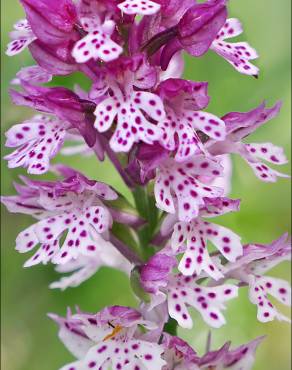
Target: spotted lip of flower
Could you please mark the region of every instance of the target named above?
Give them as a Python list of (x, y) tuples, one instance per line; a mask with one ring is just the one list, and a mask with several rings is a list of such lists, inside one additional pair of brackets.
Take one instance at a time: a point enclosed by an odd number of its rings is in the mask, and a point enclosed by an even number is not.
[(8, 147), (19, 147), (13, 152), (5, 156), (4, 159), (8, 160), (8, 164), (9, 168), (13, 168), (21, 166), (28, 168), (28, 173), (35, 174), (41, 174), (49, 170), (50, 160), (53, 157), (58, 153), (63, 144), (66, 133), (66, 129), (71, 125), (67, 122), (56, 119), (52, 119), (45, 116), (37, 115), (31, 119), (23, 122), (23, 123), (12, 126), (6, 133), (7, 140), (5, 145)]
[[(192, 307), (199, 311), (204, 321), (212, 327), (219, 328), (226, 322), (224, 317), (221, 311), (225, 309), (224, 302), (237, 297), (238, 289), (235, 285), (229, 284), (225, 284), (211, 287), (201, 286), (195, 282), (206, 275), (183, 276), (181, 273), (172, 275), (171, 270), (173, 263), (170, 258), (164, 255), (158, 257), (153, 256), (148, 267), (147, 263), (142, 269), (141, 274), (141, 280), (143, 288), (150, 294), (151, 300), (148, 308), (151, 309), (167, 300), (169, 315), (178, 322), (181, 327), (190, 329), (193, 325), (192, 319), (188, 311), (188, 307)], [(163, 271), (158, 271), (158, 267), (165, 262)]]
[(139, 15), (152, 15), (158, 12), (160, 8), (160, 6), (159, 1), (143, 0), (126, 0), (122, 2), (121, 2), (117, 5), (120, 10), (124, 13), (130, 15), (136, 14)]
[(224, 265), (225, 276), (233, 277), (249, 285), (249, 297), (251, 302), (257, 305), (258, 309), (257, 319), (262, 322), (267, 322), (276, 318), (279, 320), (291, 321), (280, 313), (269, 300), (267, 295), (271, 295), (280, 302), (285, 305), (291, 305), (291, 289), (288, 283), (284, 280), (268, 276), (263, 276), (264, 273), (283, 261), (291, 259), (291, 240), (287, 238), (287, 234), (284, 235), (268, 245), (248, 245), (244, 247), (244, 254), (236, 263)]
[(14, 30), (10, 34), (10, 38), (13, 40), (8, 44), (6, 54), (9, 56), (13, 56), (21, 52), (36, 39), (36, 37), (33, 32), (30, 25), (26, 19), (22, 19), (17, 22), (14, 26)]
[(191, 159), (182, 163), (178, 163), (171, 159), (167, 160), (160, 165), (155, 182), (154, 190), (157, 207), (169, 213), (173, 214), (177, 211), (179, 220), (187, 222), (190, 221), (198, 216), (200, 206), (204, 205), (204, 198), (217, 198), (223, 194), (223, 189), (215, 187), (211, 185), (207, 186), (198, 180), (198, 176), (206, 176), (211, 179), (222, 175), (222, 167), (211, 159), (204, 156), (195, 156)]
[(209, 152), (214, 155), (226, 153), (236, 153), (241, 155), (242, 157), (248, 164), (259, 179), (266, 182), (273, 182), (277, 181), (277, 177), (290, 177), (287, 175), (279, 172), (269, 167), (260, 161), (260, 159), (278, 165), (288, 163), (282, 148), (276, 146), (271, 143), (250, 143), (246, 144), (240, 140), (251, 134), (254, 130), (278, 114), (281, 104), (280, 102), (270, 109), (266, 108), (264, 103), (255, 109), (247, 113), (232, 112), (226, 115), (222, 119), (226, 122), (227, 134), (226, 139), (222, 143), (210, 141), (206, 145)]
[[(108, 200), (117, 198), (117, 194), (108, 186), (105, 184), (90, 180), (79, 173), (71, 169), (64, 166), (59, 166), (58, 170), (62, 173), (68, 176), (65, 180), (57, 182), (45, 182), (26, 179), (26, 185), (38, 190), (39, 194), (38, 202), (40, 210), (43, 210), (44, 214), (40, 221), (20, 233), (16, 240), (16, 249), (22, 253), (32, 250), (36, 245), (41, 244), (40, 248), (25, 264), (26, 267), (40, 263), (46, 263), (50, 261), (57, 264), (63, 264), (81, 255), (90, 256), (95, 256), (96, 252), (96, 244), (103, 245), (106, 249), (108, 242), (104, 239), (103, 235), (111, 227), (112, 221), (111, 214), (101, 201), (103, 199)], [(13, 208), (13, 203), (19, 209), (18, 204), (22, 204), (22, 197), (20, 194), (18, 198), (14, 197), (13, 201), (9, 203), (9, 196), (4, 198), (4, 202), (9, 204), (10, 208)], [(68, 232), (60, 250), (60, 238), (67, 229)], [(33, 201), (37, 195), (33, 193)]]
[(88, 33), (87, 35), (76, 43), (72, 51), (72, 55), (78, 63), (84, 63), (92, 58), (96, 60), (100, 59), (105, 62), (108, 62), (118, 58), (123, 50), (121, 46), (114, 42), (111, 38), (111, 36), (114, 31), (115, 25), (114, 21), (110, 20), (105, 20), (103, 25), (97, 15), (95, 18), (82, 18), (81, 21), (82, 28)]
[(226, 21), (224, 25), (217, 35), (210, 48), (225, 59), (237, 70), (241, 73), (257, 77), (260, 70), (249, 62), (249, 60), (257, 59), (258, 55), (255, 49), (252, 48), (249, 44), (245, 42), (229, 43), (223, 40), (240, 35), (243, 31), (241, 24), (238, 19), (231, 18)]
[[(95, 126), (99, 132), (104, 132), (110, 129), (116, 119), (117, 125), (115, 131), (111, 138), (110, 143), (111, 148), (117, 152), (128, 152), (132, 147), (135, 142), (141, 141), (150, 144), (159, 139), (161, 135), (161, 130), (151, 122), (164, 119), (165, 114), (163, 104), (160, 98), (155, 94), (143, 91), (135, 91), (132, 86), (131, 82), (127, 82), (125, 86), (126, 91), (122, 91), (120, 87), (113, 81), (110, 81), (108, 97), (98, 104), (94, 113), (96, 117)], [(133, 73), (125, 73), (125, 78), (133, 78)]]
[(180, 79), (168, 79), (160, 84), (158, 88), (158, 92), (165, 102), (166, 116), (165, 120), (159, 122), (158, 126), (164, 131), (160, 142), (166, 149), (171, 151), (176, 150), (175, 160), (181, 162), (186, 160), (191, 157), (196, 153), (205, 152), (205, 150), (196, 129), (202, 132), (212, 138), (221, 141), (225, 139), (226, 134), (224, 121), (209, 113), (197, 110), (206, 108), (210, 98), (207, 94), (207, 83), (187, 81)]
[[(164, 348), (158, 344), (134, 338), (138, 324), (142, 325), (147, 328), (147, 321), (143, 320), (141, 314), (135, 310), (127, 307), (115, 306), (106, 308), (95, 315), (90, 314), (78, 313), (66, 319), (51, 314), (50, 317), (56, 321), (60, 327), (59, 336), (65, 345), (79, 360), (62, 368), (80, 370), (84, 368), (92, 368), (107, 367), (111, 365), (116, 369), (121, 369), (126, 365), (136, 370), (149, 369), (147, 370), (155, 369), (160, 370), (166, 362), (160, 358)], [(80, 347), (83, 349), (81, 352)]]
[(23, 81), (22, 82), (22, 86), (25, 92), (21, 92), (14, 90), (10, 90), (11, 97), (14, 104), (27, 106), (49, 114), (54, 114), (62, 120), (68, 121), (74, 127), (79, 130), (80, 134), (82, 135), (89, 146), (92, 147), (96, 141), (96, 134), (95, 130), (92, 126), (91, 117), (91, 113), (94, 106), (92, 102), (82, 100), (74, 93), (68, 89), (64, 88), (35, 86)]
[[(176, 254), (184, 252), (179, 264), (178, 269), (186, 276), (191, 276), (195, 273), (198, 275), (203, 271), (216, 280), (223, 278), (224, 276), (209, 255), (207, 247), (207, 240), (211, 241), (219, 250), (222, 255), (228, 260), (234, 262), (242, 255), (243, 250), (239, 236), (227, 228), (213, 223), (207, 222), (199, 217), (188, 223), (178, 222), (175, 225), (171, 240), (172, 249)], [(224, 199), (221, 204), (218, 200), (216, 203), (223, 207), (217, 209), (216, 213), (222, 213), (232, 210), (236, 207), (236, 202), (222, 198)], [(207, 214), (212, 217), (213, 213)], [(223, 206), (224, 203), (230, 205)]]

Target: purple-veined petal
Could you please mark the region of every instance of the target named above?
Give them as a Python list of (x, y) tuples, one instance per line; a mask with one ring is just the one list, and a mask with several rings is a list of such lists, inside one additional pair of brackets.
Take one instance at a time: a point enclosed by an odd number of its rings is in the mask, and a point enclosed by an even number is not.
[[(59, 326), (59, 331), (58, 335), (60, 339), (68, 350), (78, 359), (83, 358), (91, 347), (92, 347), (93, 343), (85, 334), (81, 328), (80, 322), (76, 318), (74, 321), (74, 316), (72, 317), (70, 309), (67, 316), (67, 320), (65, 317), (64, 319), (54, 314), (48, 314), (48, 316), (56, 322)], [(77, 362), (65, 366), (64, 368), (70, 369), (70, 366), (78, 366), (73, 368), (77, 370), (82, 369), (81, 362)]]
[(20, 71), (16, 74), (16, 78), (15, 78), (11, 81), (11, 85), (12, 84), (20, 85), (22, 80), (23, 81), (28, 82), (33, 84), (38, 84), (50, 82), (52, 79), (52, 75), (44, 69), (38, 65), (34, 65), (34, 66), (25, 67), (20, 69)]
[(205, 217), (216, 217), (216, 216), (231, 212), (234, 212), (239, 210), (240, 203), (240, 199), (232, 199), (225, 197), (222, 197), (218, 198), (213, 198), (209, 199), (209, 198), (205, 200), (205, 204), (200, 210), (200, 216)]
[(225, 122), (228, 136), (228, 140), (229, 139), (234, 142), (237, 142), (249, 135), (257, 129), (268, 121), (276, 117), (279, 113), (282, 105), (281, 101), (279, 101), (271, 108), (266, 108), (265, 103), (264, 102), (254, 109), (250, 111), (246, 112), (231, 112), (223, 116), (222, 119)]

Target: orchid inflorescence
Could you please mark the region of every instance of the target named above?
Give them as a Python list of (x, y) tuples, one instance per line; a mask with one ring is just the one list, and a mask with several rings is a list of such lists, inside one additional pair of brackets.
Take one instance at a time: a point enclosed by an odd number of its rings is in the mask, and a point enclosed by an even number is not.
[[(278, 177), (288, 177), (266, 164), (279, 165), (287, 162), (282, 149), (270, 143), (248, 143), (244, 140), (257, 129), (279, 113), (280, 102), (268, 109), (263, 103), (249, 112), (232, 112), (219, 117), (206, 110), (209, 102), (208, 83), (182, 79), (183, 67), (183, 51), (198, 58), (210, 50), (222, 57), (241, 74), (257, 77), (260, 70), (250, 62), (258, 57), (257, 52), (246, 42), (229, 42), (243, 32), (240, 20), (227, 17), (227, 0), (208, 0), (201, 4), (191, 0), (21, 0), (27, 18), (16, 22), (6, 54), (13, 57), (27, 47), (38, 65), (22, 68), (11, 83), (19, 88), (10, 92), (14, 104), (33, 108), (40, 113), (6, 131), (6, 146), (14, 149), (6, 157), (9, 168), (24, 167), (29, 174), (40, 175), (49, 171), (58, 177), (55, 181), (32, 179), (21, 175), (22, 184), (14, 184), (18, 195), (2, 197), (2, 201), (10, 212), (32, 215), (37, 220), (16, 237), (16, 249), (21, 253), (37, 250), (25, 263), (25, 267), (52, 262), (63, 276), (49, 287), (63, 289), (77, 286), (92, 276), (103, 265), (124, 271), (129, 276), (139, 307), (109, 306), (95, 314), (68, 310), (67, 317), (48, 314), (59, 326), (59, 337), (76, 358), (74, 362), (64, 366), (61, 370), (110, 369), (136, 370), (251, 369), (255, 352), (262, 336), (233, 350), (228, 341), (217, 351), (209, 349), (201, 358), (185, 341), (176, 336), (176, 326), (191, 329), (194, 322), (189, 311), (196, 310), (209, 327), (218, 328), (225, 324), (224, 310), (228, 301), (237, 297), (239, 288), (247, 285), (250, 302), (257, 306), (257, 319), (264, 323), (275, 319), (290, 321), (270, 302), (269, 294), (284, 305), (290, 305), (290, 287), (286, 281), (265, 275), (267, 271), (279, 263), (290, 258), (291, 250), (287, 233), (268, 245), (252, 244), (242, 245), (240, 237), (233, 231), (212, 221), (214, 217), (239, 210), (240, 200), (228, 198), (231, 178), (230, 153), (240, 154), (260, 180), (274, 183)], [(95, 156), (101, 161), (108, 157), (134, 196), (135, 207), (109, 185), (91, 179), (70, 167), (49, 163), (59, 153), (66, 155)], [(76, 85), (74, 91), (61, 87), (52, 87), (53, 76), (73, 74), (78, 71), (91, 80), (89, 92)], [(208, 243), (213, 245), (212, 253)]]

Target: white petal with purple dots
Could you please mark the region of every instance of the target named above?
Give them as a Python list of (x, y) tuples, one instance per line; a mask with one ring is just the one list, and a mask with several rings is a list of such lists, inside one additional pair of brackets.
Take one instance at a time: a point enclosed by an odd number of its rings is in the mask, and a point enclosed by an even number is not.
[(95, 60), (100, 59), (103, 61), (108, 62), (118, 58), (123, 51), (122, 47), (112, 40), (111, 37), (115, 26), (114, 22), (110, 20), (106, 20), (102, 25), (98, 18), (94, 19), (90, 18), (83, 18), (81, 21), (83, 28), (89, 33), (76, 43), (72, 51), (72, 55), (78, 63), (84, 63), (91, 59)]
[(159, 168), (156, 178), (154, 190), (157, 207), (169, 213), (173, 213), (177, 210), (179, 220), (187, 222), (198, 216), (199, 210), (199, 206), (204, 205), (204, 197), (209, 198), (214, 198), (222, 195), (223, 189), (208, 185), (208, 186), (198, 180), (198, 176), (211, 178), (219, 176), (222, 172), (222, 167), (213, 160), (203, 156), (195, 156), (192, 159), (182, 163), (178, 163), (171, 159), (164, 162)]
[(119, 4), (118, 5), (118, 9), (119, 7), (123, 13), (131, 15), (133, 14), (146, 15), (150, 15), (154, 14), (158, 12), (160, 8), (160, 4), (150, 0), (126, 0)]
[(14, 29), (15, 30), (10, 33), (10, 37), (12, 40), (7, 46), (6, 54), (9, 56), (13, 56), (23, 51), (27, 46), (33, 42), (36, 38), (27, 20), (23, 19), (24, 20), (20, 20), (14, 25)]
[(241, 73), (254, 76), (258, 76), (259, 70), (258, 68), (249, 62), (249, 61), (257, 58), (258, 56), (256, 50), (251, 47), (247, 42), (243, 42), (231, 43), (224, 41), (225, 39), (237, 36), (242, 33), (242, 28), (239, 20), (235, 19), (227, 19), (226, 23), (219, 32), (216, 38), (213, 42), (210, 48), (226, 60), (237, 70)]
[(35, 174), (43, 174), (49, 170), (50, 163), (50, 159), (56, 155), (63, 145), (66, 133), (66, 129), (69, 127), (69, 123), (56, 119), (51, 118), (44, 116), (38, 115), (20, 124), (18, 124), (11, 127), (6, 133), (7, 140), (5, 145), (8, 147), (18, 147), (15, 151), (3, 157), (8, 161), (9, 168), (22, 167), (27, 168), (28, 173)]
[(258, 320), (265, 323), (276, 319), (283, 321), (291, 322), (290, 318), (287, 317), (280, 313), (276, 308), (270, 301), (267, 296), (268, 294), (271, 295), (283, 304), (291, 306), (291, 288), (289, 284), (285, 281), (281, 279), (274, 278), (266, 276), (265, 277), (249, 275), (249, 298), (252, 303), (257, 305), (258, 310), (257, 315)]
[(148, 144), (151, 144), (159, 139), (161, 135), (161, 130), (154, 124), (149, 119), (157, 121), (164, 118), (165, 115), (163, 105), (160, 99), (157, 95), (147, 92), (142, 91), (138, 92), (132, 90), (125, 98), (117, 86), (115, 87), (110, 97), (98, 104), (94, 113), (96, 117), (95, 126), (99, 132), (105, 132), (111, 127), (116, 119), (117, 125), (110, 141), (111, 148), (117, 152), (128, 152), (132, 147), (135, 142), (142, 141)]
[(168, 286), (168, 307), (170, 316), (175, 319), (182, 328), (192, 328), (193, 322), (191, 317), (188, 311), (188, 307), (192, 307), (199, 311), (204, 321), (213, 328), (218, 328), (225, 324), (225, 319), (221, 311), (226, 308), (224, 304), (227, 301), (238, 296), (238, 289), (236, 286), (229, 284), (224, 284), (219, 286), (209, 287), (196, 284), (196, 277), (184, 277), (181, 273), (171, 278), (171, 280)]

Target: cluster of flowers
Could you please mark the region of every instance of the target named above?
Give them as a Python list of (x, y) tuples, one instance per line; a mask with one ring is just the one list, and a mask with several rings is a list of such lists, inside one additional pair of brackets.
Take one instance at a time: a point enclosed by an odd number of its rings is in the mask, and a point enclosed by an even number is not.
[[(232, 350), (229, 342), (217, 351), (208, 351), (202, 358), (170, 329), (168, 324), (174, 321), (183, 328), (192, 328), (193, 323), (188, 309), (195, 308), (209, 327), (219, 328), (226, 322), (223, 313), (226, 302), (237, 297), (240, 286), (248, 286), (249, 300), (257, 306), (259, 321), (287, 320), (268, 299), (269, 294), (285, 305), (290, 305), (290, 288), (286, 281), (264, 275), (267, 271), (291, 256), (290, 240), (286, 234), (268, 245), (251, 244), (243, 245), (239, 236), (227, 228), (209, 221), (209, 219), (239, 209), (240, 200), (228, 198), (231, 172), (230, 153), (237, 153), (245, 160), (259, 179), (266, 182), (274, 182), (285, 175), (268, 166), (266, 161), (277, 166), (287, 162), (282, 149), (270, 143), (247, 143), (242, 140), (279, 113), (280, 103), (269, 109), (263, 104), (248, 112), (231, 112), (220, 118), (206, 111), (209, 101), (207, 82), (195, 82), (183, 79), (183, 51), (197, 58), (210, 49), (222, 57), (242, 74), (258, 77), (258, 68), (249, 62), (257, 57), (256, 51), (246, 42), (230, 42), (226, 40), (242, 33), (240, 20), (227, 17), (226, 0), (210, 0), (200, 4), (192, 0), (77, 0), (20, 0), (28, 17), (15, 24), (6, 54), (13, 56), (28, 47), (38, 65), (22, 68), (11, 83), (20, 88), (11, 92), (13, 103), (33, 108), (42, 113), (8, 129), (6, 146), (16, 149), (5, 157), (10, 168), (24, 166), (29, 174), (39, 175), (50, 171), (60, 177), (55, 181), (42, 181), (21, 176), (22, 184), (14, 184), (18, 195), (2, 197), (2, 201), (10, 212), (29, 214), (38, 221), (21, 232), (16, 239), (16, 249), (23, 254), (38, 248), (25, 264), (25, 267), (52, 262), (60, 273), (70, 273), (51, 284), (52, 288), (76, 287), (91, 276), (102, 266), (110, 266), (122, 270), (130, 277), (134, 292), (140, 300), (139, 309), (117, 306), (107, 307), (96, 314), (68, 311), (66, 319), (50, 313), (59, 326), (59, 337), (78, 360), (66, 366), (62, 370), (109, 369), (149, 370), (242, 369), (251, 369), (255, 351), (262, 337)], [(96, 155), (101, 162), (107, 155), (133, 193), (136, 201), (136, 209), (108, 185), (88, 178), (79, 172), (63, 165), (50, 165), (50, 160), (61, 151), (65, 154)], [(69, 75), (77, 71), (81, 72), (92, 81), (90, 91), (84, 91), (77, 85), (74, 92), (64, 87), (41, 86), (57, 75)], [(218, 250), (209, 253), (208, 241)]]

